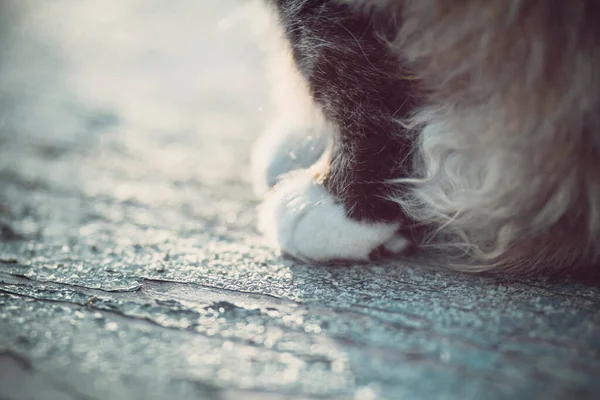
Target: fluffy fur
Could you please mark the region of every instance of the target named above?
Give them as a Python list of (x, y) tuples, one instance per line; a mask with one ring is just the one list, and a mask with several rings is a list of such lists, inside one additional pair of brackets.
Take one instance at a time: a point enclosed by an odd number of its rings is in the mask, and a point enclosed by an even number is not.
[[(597, 268), (599, 255), (600, 215), (600, 94), (600, 5), (594, 0), (571, 2), (556, 0), (319, 0), (273, 0), (298, 70), (307, 82), (310, 94), (329, 123), (337, 127), (338, 133), (332, 140), (331, 151), (319, 179), (330, 194), (345, 208), (347, 218), (371, 224), (396, 223), (412, 231), (425, 227), (420, 246), (446, 250), (456, 268), (477, 271), (494, 268), (517, 274), (549, 270), (553, 272)], [(313, 231), (323, 229), (316, 220)]]

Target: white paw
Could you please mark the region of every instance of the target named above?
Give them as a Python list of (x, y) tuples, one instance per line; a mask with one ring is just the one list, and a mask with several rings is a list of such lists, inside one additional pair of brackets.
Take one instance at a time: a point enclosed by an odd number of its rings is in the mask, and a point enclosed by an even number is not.
[(298, 124), (279, 122), (272, 125), (259, 139), (254, 146), (251, 157), (253, 185), (255, 194), (261, 196), (277, 183), (281, 176), (293, 170), (308, 168), (314, 164), (324, 152), (328, 144), (328, 136), (317, 127), (312, 128)]
[(337, 203), (331, 194), (321, 185), (313, 179), (313, 172), (306, 170), (291, 172), (269, 194), (259, 210), (259, 228), (267, 238), (291, 256), (306, 261), (358, 260), (367, 261), (373, 251), (382, 247), (389, 252), (400, 253), (408, 247), (409, 241), (397, 235), (398, 224), (358, 222), (347, 217), (343, 205)]

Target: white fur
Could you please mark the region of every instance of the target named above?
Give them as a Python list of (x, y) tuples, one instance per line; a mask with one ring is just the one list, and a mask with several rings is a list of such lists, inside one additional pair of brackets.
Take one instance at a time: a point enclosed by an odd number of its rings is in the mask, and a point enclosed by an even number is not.
[[(515, 192), (520, 160), (512, 158), (497, 146), (487, 146), (473, 139), (473, 132), (480, 131), (483, 135), (485, 127), (481, 126), (481, 120), (475, 115), (464, 115), (460, 118), (443, 116), (434, 112), (422, 112), (417, 119), (421, 129), (418, 146), (420, 163), (414, 167), (421, 178), (399, 178), (394, 182), (414, 184), (415, 188), (408, 197), (404, 194), (394, 200), (401, 204), (405, 212), (418, 221), (437, 224), (439, 228), (435, 231), (456, 236), (448, 246), (458, 245), (465, 251), (478, 258), (493, 258), (505, 251), (507, 246), (514, 238), (507, 239), (516, 233), (517, 226), (509, 226), (517, 214), (523, 211), (519, 204), (509, 204), (506, 199), (521, 200), (521, 197), (506, 195)], [(518, 187), (519, 192), (523, 194), (535, 189), (531, 187)]]
[(288, 44), (276, 17), (268, 13), (267, 17), (261, 24), (265, 31), (263, 40), (269, 51), (267, 66), (270, 83), (271, 110), (277, 119), (272, 121), (253, 148), (251, 158), (254, 191), (257, 196), (262, 196), (278, 182), (280, 176), (293, 170), (307, 168), (313, 165), (327, 148), (335, 126), (326, 121), (320, 109), (315, 105), (306, 81), (297, 70)]
[(384, 249), (388, 252), (394, 254), (400, 254), (404, 251), (411, 246), (411, 242), (402, 236), (396, 235), (383, 244)]
[(254, 191), (257, 196), (262, 196), (272, 187), (276, 184), (281, 176), (296, 169), (304, 169), (313, 165), (325, 151), (328, 143), (328, 134), (317, 127), (312, 127), (305, 124), (295, 124), (288, 121), (280, 120), (271, 125), (259, 139), (254, 146), (251, 157)]
[(260, 209), (259, 220), (259, 228), (269, 240), (281, 247), (283, 251), (296, 258), (307, 261), (350, 260), (368, 260), (371, 253), (382, 245), (389, 251), (399, 253), (407, 247), (408, 241), (397, 236), (398, 224), (374, 223), (358, 222), (347, 217), (343, 205), (336, 202), (332, 195), (320, 184), (314, 180), (314, 172), (306, 169), (288, 174), (267, 197)]
[(422, 127), (418, 146), (420, 164), (415, 166), (421, 178), (399, 178), (393, 182), (416, 185), (407, 197), (406, 193), (392, 199), (400, 204), (405, 212), (418, 221), (437, 224), (438, 228), (433, 234), (441, 233), (444, 244), (436, 243), (436, 247), (446, 246), (461, 250), (482, 263), (467, 267), (472, 270), (489, 268), (487, 261), (494, 261), (522, 238), (547, 230), (566, 214), (574, 202), (577, 175), (573, 173), (557, 174), (556, 178), (538, 175), (534, 159), (530, 156), (534, 151), (521, 153), (515, 152), (509, 148), (477, 140), (477, 131), (484, 137), (490, 137), (484, 124), (486, 120), (476, 112), (450, 116), (430, 110), (420, 114), (415, 121)]

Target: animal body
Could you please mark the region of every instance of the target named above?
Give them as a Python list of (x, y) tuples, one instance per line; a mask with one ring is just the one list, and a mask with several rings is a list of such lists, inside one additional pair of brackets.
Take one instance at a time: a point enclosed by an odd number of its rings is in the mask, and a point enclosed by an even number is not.
[(280, 98), (280, 117), (257, 143), (253, 155), (256, 192), (264, 196), (259, 217), (261, 231), (287, 253), (305, 261), (368, 260), (383, 253), (403, 253), (414, 246), (445, 251), (450, 266), (468, 271), (494, 270), (512, 274), (598, 270), (600, 221), (600, 2), (585, 0), (264, 0), (279, 25), (284, 43), (278, 65), (288, 68), (287, 77), (279, 76), (277, 84), (296, 91), (294, 98)]

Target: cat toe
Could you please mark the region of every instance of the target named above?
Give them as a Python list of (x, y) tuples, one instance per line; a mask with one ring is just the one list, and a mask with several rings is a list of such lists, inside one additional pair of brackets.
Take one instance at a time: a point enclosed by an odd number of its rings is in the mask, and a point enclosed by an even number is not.
[(314, 180), (314, 171), (300, 170), (288, 174), (267, 196), (259, 211), (259, 228), (271, 242), (277, 245), (286, 253), (296, 258), (307, 261), (321, 261), (348, 260), (367, 261), (375, 250), (383, 247), (389, 253), (400, 253), (409, 246), (409, 241), (398, 235), (399, 224), (391, 223), (381, 223), (357, 221), (346, 216), (345, 208), (318, 182)]
[(325, 151), (328, 143), (328, 138), (308, 127), (302, 127), (279, 122), (272, 125), (259, 139), (254, 146), (251, 157), (253, 186), (256, 196), (262, 196), (272, 187), (276, 184), (283, 175), (294, 170), (307, 168), (313, 165)]

